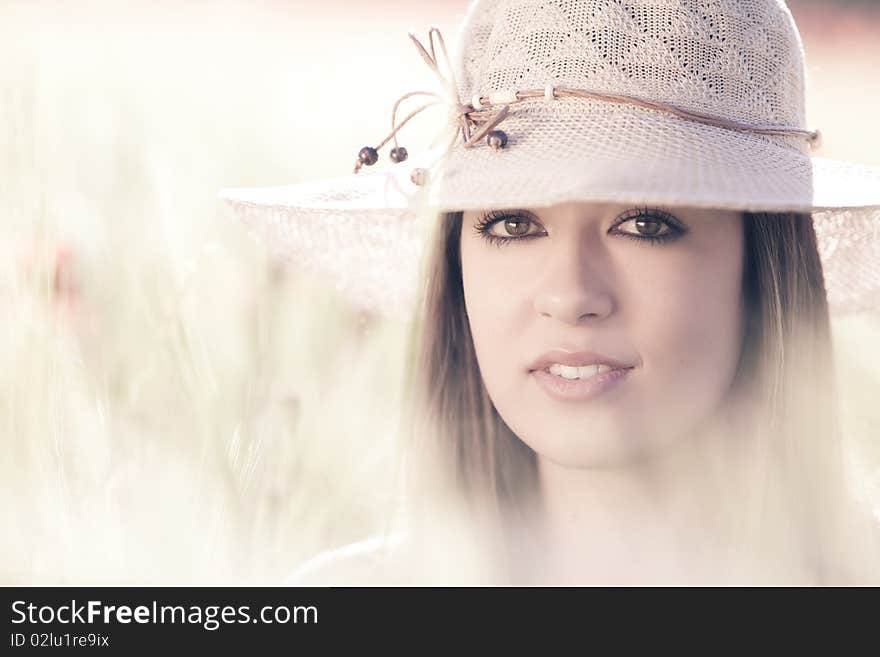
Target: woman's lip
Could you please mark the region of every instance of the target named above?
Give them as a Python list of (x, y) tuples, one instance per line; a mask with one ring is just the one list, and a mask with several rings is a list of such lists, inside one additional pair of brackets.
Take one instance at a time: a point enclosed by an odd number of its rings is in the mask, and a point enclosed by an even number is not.
[(624, 369), (631, 368), (633, 364), (623, 362), (596, 352), (588, 351), (572, 351), (565, 349), (554, 349), (543, 354), (532, 362), (529, 366), (529, 372), (546, 370), (553, 364), (557, 364), (576, 367), (591, 365), (606, 365), (615, 369)]
[(541, 388), (554, 398), (564, 401), (582, 401), (598, 397), (617, 388), (629, 379), (630, 373), (633, 368), (614, 369), (585, 379), (576, 379), (570, 380), (543, 370), (535, 370), (531, 373)]

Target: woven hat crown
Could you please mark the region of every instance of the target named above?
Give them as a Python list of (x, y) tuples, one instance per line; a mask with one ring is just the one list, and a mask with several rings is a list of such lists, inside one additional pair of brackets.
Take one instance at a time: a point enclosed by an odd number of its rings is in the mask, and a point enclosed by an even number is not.
[[(757, 124), (805, 127), (803, 46), (790, 12), (781, 0), (487, 0), (474, 3), (461, 30), (456, 70), (461, 98), (553, 85), (588, 89), (596, 92), (637, 96), (728, 119)], [(789, 143), (800, 150), (808, 148), (800, 139)]]

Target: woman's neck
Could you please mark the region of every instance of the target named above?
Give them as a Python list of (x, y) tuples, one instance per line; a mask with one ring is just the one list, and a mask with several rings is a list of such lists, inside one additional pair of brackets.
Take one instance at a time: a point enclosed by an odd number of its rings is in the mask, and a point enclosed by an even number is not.
[(623, 466), (598, 469), (569, 468), (538, 458), (539, 500), (533, 522), (535, 541), (531, 562), (537, 565), (532, 575), (538, 582), (561, 584), (677, 584), (722, 583), (739, 572), (733, 564), (732, 532), (741, 526), (743, 509), (741, 463), (745, 462), (743, 435), (735, 445), (729, 434), (716, 429), (702, 433), (699, 438), (680, 442), (676, 449)]

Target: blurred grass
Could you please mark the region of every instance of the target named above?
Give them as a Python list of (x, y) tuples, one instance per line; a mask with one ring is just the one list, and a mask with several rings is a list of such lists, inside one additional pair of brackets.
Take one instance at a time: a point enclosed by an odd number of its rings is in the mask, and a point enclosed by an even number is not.
[(79, 13), (57, 6), (7, 2), (2, 8), (0, 54), (7, 63), (0, 86), (2, 165), (3, 325), (0, 424), (3, 428), (2, 515), (5, 531), (1, 582), (104, 582), (275, 581), (325, 544), (350, 541), (376, 529), (396, 500), (394, 449), (404, 326), (390, 321), (369, 327), (328, 288), (279, 268), (216, 201), (217, 191), (223, 186), (295, 180), (350, 165), (351, 153), (330, 120), (317, 143), (293, 157), (289, 148), (313, 114), (293, 91), (321, 72), (289, 63), (316, 45), (310, 28), (289, 16), (284, 34), (273, 13), (231, 4), (182, 8), (133, 6), (127, 11), (100, 2)]
[[(275, 582), (325, 545), (345, 543), (375, 532), (399, 503), (397, 420), (407, 324), (363, 316), (350, 308), (326, 285), (273, 264), (215, 197), (221, 187), (278, 184), (347, 173), (356, 150), (385, 131), (392, 99), (431, 78), (404, 35), (437, 24), (450, 36), (467, 3), (347, 3), (334, 0), (317, 9), (313, 3), (90, 3), (6, 2), (0, 8), (0, 255), (0, 438), (2, 442), (0, 583), (148, 583)], [(860, 436), (877, 436), (880, 421), (870, 394), (876, 391), (878, 322), (864, 317), (836, 323), (851, 423)], [(829, 147), (877, 156), (877, 127), (847, 138), (851, 123), (826, 104), (837, 123), (823, 129)], [(864, 441), (868, 477), (880, 459), (876, 442)], [(861, 73), (837, 84), (860, 93), (867, 87)], [(415, 126), (406, 144), (414, 151), (430, 137)]]

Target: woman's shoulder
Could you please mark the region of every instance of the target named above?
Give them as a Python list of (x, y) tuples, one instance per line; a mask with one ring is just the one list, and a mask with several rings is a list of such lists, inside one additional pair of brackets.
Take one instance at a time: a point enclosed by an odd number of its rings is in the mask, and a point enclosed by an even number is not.
[(288, 578), (285, 583), (292, 586), (360, 586), (405, 584), (408, 578), (404, 564), (403, 554), (407, 536), (404, 532), (379, 535), (322, 552), (301, 564)]

